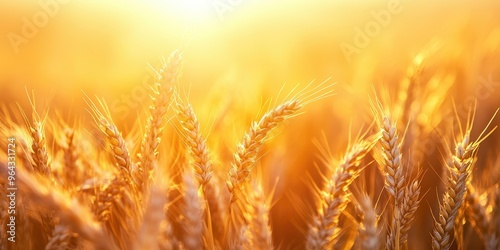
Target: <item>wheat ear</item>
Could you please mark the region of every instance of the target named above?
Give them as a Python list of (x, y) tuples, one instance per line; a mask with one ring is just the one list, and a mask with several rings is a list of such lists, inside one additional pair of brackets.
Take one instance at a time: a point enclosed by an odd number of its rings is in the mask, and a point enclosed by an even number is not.
[[(68, 226), (71, 231), (77, 233), (83, 238), (93, 243), (95, 249), (116, 249), (114, 245), (110, 244), (98, 222), (94, 220), (92, 215), (87, 208), (76, 200), (71, 198), (57, 189), (47, 187), (52, 186), (46, 181), (40, 180), (40, 181), (33, 178), (21, 171), (16, 172), (16, 179), (18, 186), (31, 201), (38, 204), (42, 204), (49, 210), (53, 210), (55, 214), (59, 217), (61, 223)], [(7, 176), (7, 169), (3, 167), (0, 170), (2, 178)]]
[(380, 231), (378, 227), (378, 217), (371, 199), (368, 194), (364, 194), (360, 201), (359, 200), (360, 211), (362, 211), (362, 221), (359, 228), (359, 233), (358, 244), (361, 249), (371, 250), (380, 249), (381, 244), (379, 235)]
[(487, 125), (475, 141), (471, 141), (470, 137), (474, 116), (468, 117), (466, 130), (462, 130), (462, 125), (459, 126), (462, 138), (455, 141), (455, 152), (448, 157), (446, 166), (449, 173), (446, 185), (446, 189), (439, 207), (439, 214), (435, 221), (432, 236), (432, 245), (433, 249), (449, 249), (453, 241), (453, 232), (457, 217), (459, 212), (462, 208), (467, 190), (467, 186), (471, 179), (472, 168), (476, 154), (480, 144), (497, 128), (495, 127), (486, 133), (494, 118), (499, 110), (497, 110)]
[(92, 116), (100, 130), (104, 133), (109, 144), (111, 152), (115, 160), (116, 165), (120, 171), (120, 172), (126, 179), (129, 183), (131, 180), (132, 162), (130, 157), (129, 150), (127, 149), (125, 141), (122, 135), (117, 128), (111, 117), (110, 111), (107, 106), (102, 100), (97, 100), (104, 111), (104, 115), (100, 110), (88, 97), (85, 100), (90, 108), (90, 112)]
[(477, 233), (482, 239), (484, 243), (486, 250), (490, 250), (497, 249), (498, 239), (496, 238), (495, 231), (493, 230), (491, 214), (487, 212), (488, 208), (486, 202), (482, 202), (481, 197), (477, 194), (475, 189), (471, 184), (467, 184), (466, 205), (466, 214), (469, 218), (469, 221), (474, 229)]
[(146, 128), (141, 145), (141, 150), (139, 156), (139, 163), (133, 174), (136, 184), (142, 193), (150, 181), (151, 174), (153, 170), (153, 163), (157, 158), (158, 152), (157, 152), (167, 120), (166, 115), (171, 102), (174, 91), (174, 85), (180, 76), (182, 61), (181, 53), (175, 50), (169, 57), (166, 63), (164, 62), (160, 71), (153, 87), (152, 86), (153, 92), (151, 96), (153, 103), (150, 107), (150, 115), (147, 122)]
[[(163, 218), (160, 223), (160, 230), (157, 239), (159, 249), (164, 250), (173, 250), (177, 244), (177, 240), (175, 235), (173, 231), (172, 225), (168, 217), (168, 210), (169, 204), (167, 203), (163, 206)], [(163, 194), (165, 195), (165, 201), (166, 203), (168, 201), (167, 196), (168, 198), (167, 194)]]
[(446, 190), (443, 196), (443, 199), (439, 207), (439, 216), (436, 220), (432, 234), (432, 245), (433, 249), (449, 249), (453, 241), (453, 232), (455, 220), (458, 214), (458, 211), (462, 205), (466, 191), (466, 185), (470, 174), (474, 156), (479, 144), (476, 142), (470, 142), (470, 129), (464, 135), (462, 140), (456, 143), (455, 152), (451, 157), (451, 164), (447, 164), (449, 175), (448, 181), (446, 185)]
[(360, 166), (362, 160), (374, 145), (377, 140), (362, 140), (352, 146), (337, 166), (332, 166), (330, 161), (330, 169), (333, 169), (334, 171), (330, 179), (325, 180), (325, 186), (322, 192), (319, 206), (317, 212), (314, 216), (307, 235), (306, 242), (306, 247), (308, 250), (331, 249), (333, 246), (340, 232), (340, 228), (338, 227), (339, 217), (345, 209), (348, 203), (348, 198), (350, 194), (348, 190), (349, 185), (358, 177), (362, 170)]
[(69, 128), (64, 131), (66, 142), (63, 149), (64, 155), (64, 180), (66, 185), (73, 187), (81, 184), (80, 171), (76, 164), (78, 158), (75, 147), (74, 136), (74, 130)]
[(252, 249), (251, 246), (248, 235), (249, 234), (247, 225), (244, 225), (237, 229), (235, 237), (232, 237), (228, 240), (230, 241), (228, 244), (228, 249), (233, 250), (248, 250)]
[(268, 203), (265, 198), (263, 192), (262, 188), (257, 183), (251, 192), (249, 204), (249, 210), (246, 214), (246, 219), (249, 223), (248, 228), (249, 241), (253, 249), (271, 250), (274, 249), (272, 239), (272, 232), (271, 228), (269, 224), (269, 208)]
[(238, 193), (245, 186), (243, 185), (248, 179), (251, 171), (255, 163), (259, 151), (265, 140), (268, 133), (286, 119), (290, 117), (298, 111), (303, 106), (298, 100), (291, 100), (282, 104), (265, 114), (258, 123), (254, 122), (251, 127), (249, 132), (245, 136), (242, 143), (238, 145), (229, 173), (229, 178), (227, 182), (227, 186), (230, 193), (230, 199), (231, 203), (236, 202)]
[(133, 194), (134, 190), (130, 190), (127, 180), (122, 175), (118, 175), (108, 184), (97, 190), (97, 196), (93, 204), (94, 212), (98, 221), (102, 223), (107, 232), (112, 232), (111, 234), (117, 245), (121, 249), (128, 249), (131, 245), (133, 238), (136, 234), (136, 230), (138, 229), (140, 216), (139, 212), (137, 197)]
[(208, 207), (208, 211), (210, 214), (210, 218), (211, 220), (213, 237), (218, 241), (222, 241), (223, 236), (226, 231), (225, 227), (227, 219), (227, 211), (228, 213), (227, 205), (228, 203), (223, 192), (226, 189), (221, 189), (223, 181), (216, 177), (211, 179), (211, 180), (205, 188), (204, 193), (205, 200), (207, 201)]
[[(44, 127), (46, 116), (44, 119), (40, 119), (39, 115), (33, 110), (32, 116), (33, 120), (32, 126), (28, 121), (27, 117), (22, 113), (26, 123), (30, 127), (30, 131), (32, 139), (31, 149), (32, 149), (31, 155), (33, 162), (33, 170), (42, 176), (46, 177), (50, 181), (53, 186), (56, 184), (53, 177), (51, 168), (49, 164), (49, 157), (47, 149)], [(53, 215), (51, 212), (41, 211), (40, 214), (42, 225), (43, 230), (47, 238), (51, 236), (54, 230)], [(34, 106), (33, 102), (32, 104), (33, 108)]]
[(33, 123), (30, 129), (31, 136), (32, 138), (32, 142), (31, 147), (32, 151), (31, 153), (33, 161), (33, 169), (37, 172), (47, 177), (51, 176), (51, 171), (49, 163), (49, 158), (46, 143), (44, 131), (44, 120), (40, 121), (37, 115), (34, 112), (33, 117)]
[(145, 249), (151, 250), (160, 249), (157, 240), (160, 233), (160, 224), (165, 218), (164, 208), (166, 204), (166, 194), (158, 187), (152, 187), (148, 205), (144, 215), (141, 228), (138, 235), (135, 247), (136, 250)]
[(405, 176), (401, 161), (402, 157), (400, 150), (400, 142), (399, 142), (396, 124), (391, 122), (387, 116), (383, 117), (382, 137), (380, 140), (382, 147), (382, 152), (384, 163), (385, 187), (386, 189), (394, 200), (394, 207), (396, 212), (399, 208), (404, 196), (404, 190)]
[(210, 180), (212, 176), (212, 172), (209, 151), (205, 140), (202, 135), (200, 130), (200, 126), (197, 118), (190, 104), (184, 105), (177, 102), (177, 116), (178, 116), (183, 129), (184, 129), (191, 158), (192, 158), (192, 165), (194, 168), (196, 178), (203, 190)]
[(184, 180), (184, 216), (185, 220), (184, 225), (185, 234), (183, 238), (183, 244), (186, 249), (191, 250), (203, 249), (203, 212), (202, 205), (198, 191), (199, 187), (197, 183), (194, 179), (191, 171), (186, 171), (183, 176)]
[(384, 177), (385, 188), (392, 199), (392, 219), (387, 238), (386, 247), (389, 249), (398, 249), (401, 244), (400, 234), (402, 226), (402, 204), (404, 199), (405, 171), (402, 164), (401, 143), (399, 137), (396, 123), (392, 122), (388, 116), (384, 115), (382, 119), (381, 129), (382, 137), (380, 140), (383, 161), (382, 165)]
[(75, 234), (74, 234), (70, 231), (69, 227), (65, 225), (59, 224), (54, 229), (52, 237), (47, 245), (46, 244), (45, 250), (62, 250), (75, 248), (77, 246), (71, 245), (71, 241), (77, 239)]
[(253, 122), (250, 129), (245, 135), (242, 143), (239, 144), (233, 158), (226, 183), (230, 196), (230, 203), (232, 204), (237, 201), (239, 192), (244, 188), (244, 185), (248, 180), (250, 173), (254, 166), (260, 149), (266, 140), (267, 135), (283, 121), (295, 115), (303, 107), (311, 103), (333, 95), (332, 88), (334, 84), (328, 84), (327, 80), (314, 87), (311, 87), (313, 81), (302, 90), (298, 92), (291, 98), (285, 97), (286, 101), (269, 111), (261, 118), (259, 122)]
[[(415, 217), (416, 210), (418, 209), (421, 199), (420, 195), (421, 187), (421, 180), (415, 178), (409, 185), (405, 187), (404, 198), (397, 218), (399, 221), (399, 232), (396, 231), (396, 228), (390, 228), (386, 244), (386, 249), (396, 249), (396, 242), (398, 242), (400, 249), (407, 242), (408, 238), (408, 232), (412, 224)], [(395, 240), (399, 235), (399, 240), (397, 241)]]

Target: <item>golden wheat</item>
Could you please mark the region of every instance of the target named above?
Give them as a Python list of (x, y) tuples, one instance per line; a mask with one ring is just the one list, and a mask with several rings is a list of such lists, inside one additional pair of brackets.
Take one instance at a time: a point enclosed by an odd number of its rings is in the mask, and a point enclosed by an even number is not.
[(337, 166), (333, 165), (330, 161), (330, 167), (333, 172), (331, 178), (325, 179), (325, 186), (320, 195), (320, 203), (317, 212), (310, 225), (306, 241), (306, 249), (325, 249), (333, 247), (333, 245), (340, 232), (338, 225), (340, 216), (346, 208), (350, 194), (348, 190), (349, 185), (358, 177), (362, 170), (360, 166), (362, 160), (375, 144), (376, 140), (372, 139), (359, 141), (351, 147)]
[(251, 127), (249, 132), (245, 135), (242, 143), (238, 145), (237, 150), (234, 156), (234, 160), (231, 164), (228, 181), (226, 182), (231, 196), (231, 203), (234, 203), (238, 198), (237, 196), (242, 189), (244, 184), (248, 179), (255, 162), (260, 149), (266, 138), (269, 132), (295, 113), (302, 107), (301, 101), (291, 100), (282, 104), (265, 114), (258, 123), (254, 122)]
[(450, 158), (449, 162), (446, 166), (449, 173), (448, 181), (446, 184), (446, 189), (439, 207), (439, 214), (435, 222), (432, 235), (432, 247), (435, 249), (449, 249), (453, 241), (455, 221), (464, 202), (467, 189), (467, 183), (470, 182), (473, 162), (479, 146), (483, 139), (484, 130), (477, 141), (471, 141), (471, 125), (469, 122), (466, 129), (463, 133), (461, 139), (456, 141), (455, 148), (455, 152), (449, 156)]
[(374, 206), (369, 195), (368, 194), (364, 194), (359, 202), (359, 209), (362, 214), (362, 222), (359, 227), (359, 237), (357, 240), (357, 242), (359, 249), (372, 249), (376, 250), (381, 248), (380, 231), (378, 225), (378, 217), (375, 210)]
[(139, 155), (140, 161), (137, 168), (133, 170), (133, 175), (140, 192), (143, 192), (146, 187), (150, 183), (151, 175), (153, 170), (152, 166), (157, 157), (158, 153), (157, 151), (160, 143), (163, 131), (167, 121), (166, 116), (167, 110), (170, 105), (174, 91), (174, 85), (180, 75), (182, 60), (181, 53), (175, 50), (170, 56), (167, 61), (163, 63), (162, 67), (158, 73), (153, 88), (153, 93), (151, 96), (153, 104), (150, 108), (150, 115), (147, 122), (146, 130), (141, 143), (141, 151)]
[[(496, 176), (472, 180), (475, 162), (479, 162), (479, 146), (494, 130), (487, 131), (494, 117), (475, 140), (470, 139), (477, 134), (472, 128), (473, 121), (484, 122), (487, 112), (481, 109), (481, 119), (467, 116), (467, 127), (462, 131), (460, 113), (467, 107), (453, 106), (457, 117), (428, 117), (440, 111), (444, 100), (426, 102), (439, 79), (447, 79), (451, 72), (437, 73), (430, 65), (432, 48), (419, 53), (408, 68), (396, 101), (387, 100), (390, 110), (383, 110), (381, 104), (371, 105), (372, 115), (361, 124), (377, 124), (374, 136), (360, 135), (353, 143), (342, 140), (344, 120), (351, 119), (336, 105), (308, 105), (333, 95), (332, 84), (312, 82), (299, 92), (294, 87), (288, 96), (258, 106), (259, 111), (271, 106), (259, 120), (253, 122), (233, 153), (226, 146), (235, 144), (228, 131), (214, 130), (211, 138), (203, 137), (201, 121), (206, 120), (204, 111), (213, 108), (209, 105), (195, 109), (175, 91), (182, 70), (182, 54), (175, 50), (156, 72), (148, 112), (129, 129), (125, 121), (115, 120), (104, 99), (83, 97), (94, 121), (93, 128), (84, 128), (81, 124), (67, 125), (61, 115), (52, 120), (49, 111), (42, 119), (34, 110), (30, 120), (20, 109), (19, 115), (10, 115), (11, 109), (2, 106), (0, 135), (16, 138), (16, 183), (18, 190), (16, 213), (17, 243), (10, 243), (7, 225), (10, 220), (8, 193), (11, 159), (6, 142), (1, 141), (0, 160), (0, 214), (0, 249), (173, 249), (344, 249), (353, 247), (359, 249), (471, 249), (478, 246), (487, 249), (498, 249), (500, 236), (500, 192)], [(458, 124), (459, 132), (453, 143), (454, 151), (445, 154), (443, 173), (434, 177), (421, 169), (434, 168), (441, 159), (439, 154), (448, 148), (447, 135), (433, 128), (447, 130), (446, 123)], [(242, 129), (233, 119), (251, 120), (236, 107), (233, 113), (225, 112), (218, 121), (227, 120), (236, 133)], [(432, 152), (413, 152), (420, 139), (426, 139), (437, 145)], [(277, 131), (280, 125), (301, 114), (307, 112), (307, 119)], [(441, 185), (445, 186), (438, 205), (435, 197), (423, 194)], [(344, 148), (348, 148), (339, 161), (335, 159), (329, 145)], [(315, 130), (324, 130), (327, 148), (317, 143)], [(480, 162), (485, 165), (482, 171), (493, 171), (495, 164)], [(418, 218), (430, 218), (433, 209), (439, 209), (434, 221)], [(317, 166), (317, 172), (308, 167), (301, 170), (294, 169), (304, 166)], [(171, 118), (178, 118), (172, 127), (166, 125)], [(431, 209), (420, 209), (422, 203), (427, 203)], [(356, 122), (352, 122), (348, 129), (359, 127)], [(167, 111), (173, 103), (175, 115)], [(275, 139), (276, 131), (285, 135)], [(30, 98), (31, 109), (35, 110), (34, 102)], [(423, 159), (414, 159), (417, 154), (423, 155)], [(424, 125), (425, 118), (433, 124)], [(270, 183), (274, 184), (273, 189), (266, 188)], [(312, 157), (319, 155), (319, 163)], [(291, 198), (287, 208), (286, 197)], [(433, 225), (431, 236), (427, 232)]]

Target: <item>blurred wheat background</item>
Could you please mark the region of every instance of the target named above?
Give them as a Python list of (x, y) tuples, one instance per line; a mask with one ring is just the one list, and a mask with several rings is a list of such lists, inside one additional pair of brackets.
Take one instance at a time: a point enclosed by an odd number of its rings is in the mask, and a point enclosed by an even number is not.
[[(500, 176), (500, 136), (497, 130), (485, 137), (500, 121), (494, 114), (500, 106), (500, 5), (495, 1), (282, 1), (201, 1), (138, 1), (29, 0), (0, 2), (0, 91), (2, 147), (0, 162), (6, 167), (8, 137), (24, 138), (24, 147), (18, 142), (18, 155), (26, 154), (26, 163), (19, 160), (17, 172), (26, 172), (25, 182), (54, 188), (87, 204), (93, 216), (101, 189), (120, 173), (115, 165), (121, 166), (105, 138), (111, 134), (102, 117), (115, 124), (130, 155), (132, 167), (143, 164), (141, 142), (148, 128), (153, 83), (162, 83), (171, 75), (174, 89), (163, 132), (155, 135), (162, 139), (152, 164), (156, 169), (146, 193), (133, 193), (134, 200), (125, 217), (137, 218), (136, 224), (111, 222), (97, 216), (109, 245), (89, 243), (86, 233), (68, 241), (66, 245), (51, 248), (54, 228), (41, 230), (46, 216), (57, 230), (58, 215), (39, 215), (37, 209), (59, 210), (64, 206), (30, 198), (47, 198), (41, 193), (26, 191), (27, 200), (20, 201), (31, 231), (23, 233), (21, 223), (17, 227), (19, 243), (11, 244), (2, 236), (1, 249), (45, 249), (86, 248), (113, 248), (158, 249), (145, 243), (140, 226), (148, 206), (150, 194), (164, 196), (169, 208), (168, 219), (177, 241), (168, 238), (172, 248), (198, 249), (202, 245), (208, 249), (258, 249), (267, 247), (257, 244), (256, 235), (244, 234), (248, 241), (238, 241), (240, 232), (250, 219), (244, 215), (207, 228), (206, 210), (199, 218), (203, 225), (203, 245), (187, 236), (192, 232), (183, 212), (189, 197), (204, 199), (204, 185), (188, 178), (198, 178), (190, 167), (189, 134), (185, 132), (188, 117), (182, 114), (189, 103), (199, 122), (199, 128), (209, 150), (214, 182), (227, 195), (219, 199), (229, 208), (228, 182), (238, 143), (242, 142), (253, 121), (259, 121), (266, 112), (291, 99), (285, 96), (302, 90), (311, 95), (297, 117), (288, 118), (268, 135), (258, 154), (243, 196), (256, 201), (261, 188), (268, 217), (271, 246), (277, 249), (370, 248), (363, 237), (366, 206), (375, 210), (378, 225), (376, 248), (401, 248), (386, 243), (386, 233), (390, 233), (392, 216), (398, 205), (384, 187), (385, 160), (378, 137), (389, 125), (398, 131), (406, 179), (403, 186), (410, 187), (417, 179), (420, 193), (419, 205), (408, 233), (408, 241), (401, 244), (404, 249), (431, 249), (438, 216), (448, 178), (446, 163), (453, 165), (453, 156), (467, 132), (468, 114), (475, 114), (469, 140), (484, 139), (477, 150), (474, 144), (465, 200), (474, 199), (469, 194), (477, 194), (478, 203), (489, 219), (488, 232), (477, 230), (477, 223), (465, 215), (467, 201), (462, 205), (449, 246), (453, 249), (498, 249), (499, 243), (488, 246), (484, 235), (490, 234), (499, 239), (498, 184)], [(315, 188), (324, 189), (322, 176), (329, 176), (354, 144), (366, 140), (378, 145), (366, 145), (367, 154), (358, 163), (363, 170), (350, 186), (351, 202), (341, 211), (338, 236), (327, 245), (313, 245), (311, 231), (322, 199)], [(30, 155), (37, 138), (35, 110), (39, 122), (47, 116), (43, 128), (52, 177), (44, 178), (26, 169), (37, 169), (36, 156)], [(81, 183), (73, 183), (76, 192), (65, 183), (65, 148), (74, 132), (77, 169)], [(182, 71), (177, 79), (165, 63), (174, 50), (182, 54)], [(27, 37), (21, 38), (26, 21), (44, 23)], [(189, 193), (187, 182), (201, 185), (199, 192)], [(238, 201), (238, 211), (251, 205)], [(106, 102), (108, 114), (98, 100)], [(23, 41), (15, 44), (12, 34)], [(327, 147), (332, 159), (322, 152)], [(244, 213), (257, 213), (255, 208)]]

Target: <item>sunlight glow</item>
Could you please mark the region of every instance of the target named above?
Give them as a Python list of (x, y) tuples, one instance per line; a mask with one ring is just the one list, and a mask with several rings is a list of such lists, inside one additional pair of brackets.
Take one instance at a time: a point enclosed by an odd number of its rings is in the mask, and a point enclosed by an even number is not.
[(188, 19), (192, 21), (201, 21), (215, 18), (216, 14), (212, 5), (211, 1), (201, 0), (173, 0), (169, 2), (171, 2), (171, 6), (178, 11), (177, 13), (184, 18)]

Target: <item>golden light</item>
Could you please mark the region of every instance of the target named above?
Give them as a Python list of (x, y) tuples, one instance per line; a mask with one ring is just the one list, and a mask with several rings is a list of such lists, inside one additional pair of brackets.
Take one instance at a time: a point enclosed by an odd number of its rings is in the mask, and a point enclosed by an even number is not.
[[(233, 249), (322, 249), (397, 249), (384, 244), (400, 243), (400, 249), (430, 249), (437, 235), (456, 226), (440, 239), (450, 240), (453, 249), (481, 249), (488, 237), (499, 236), (500, 131), (488, 132), (500, 123), (498, 114), (483, 133), (500, 105), (500, 1), (403, 0), (140, 0), (0, 0), (0, 225), (0, 248), (15, 249), (58, 248), (85, 249)], [(6, 167), (13, 160), (16, 155), (20, 197), (16, 202), (18, 219), (5, 218)], [(451, 210), (464, 218), (450, 219), (441, 231), (435, 223), (449, 214), (444, 205), (453, 195), (468, 206)], [(472, 199), (481, 199), (472, 210), (484, 210), (486, 222), (468, 214)], [(6, 224), (15, 221), (16, 242), (7, 242)], [(399, 209), (407, 209), (401, 225), (391, 225)], [(468, 112), (476, 104), (473, 128), (468, 132), (466, 122), (472, 122)], [(461, 186), (450, 183), (459, 174), (468, 174)], [(392, 241), (385, 236), (399, 228)], [(359, 209), (361, 199), (367, 199), (366, 208)], [(489, 229), (475, 228), (491, 224)]]
[(189, 23), (197, 23), (211, 21), (217, 18), (214, 7), (212, 1), (200, 0), (170, 0), (164, 1), (153, 2), (153, 4), (157, 2), (160, 8), (164, 8), (168, 13), (173, 13), (181, 19)]

